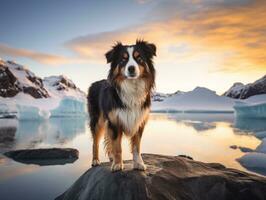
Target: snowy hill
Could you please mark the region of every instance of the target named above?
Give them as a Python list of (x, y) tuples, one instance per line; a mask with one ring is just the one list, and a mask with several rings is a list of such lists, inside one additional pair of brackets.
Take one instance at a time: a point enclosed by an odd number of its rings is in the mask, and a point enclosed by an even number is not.
[(200, 87), (196, 87), (193, 91), (178, 93), (166, 98), (162, 101), (158, 102), (154, 101), (152, 103), (152, 111), (156, 112), (157, 111), (171, 111), (192, 112), (233, 112), (233, 110), (234, 100), (230, 98), (222, 96), (217, 95), (215, 91), (210, 90), (206, 88)]
[(266, 75), (260, 79), (252, 83), (245, 85), (241, 83), (236, 83), (227, 91), (223, 94), (225, 96), (237, 99), (245, 99), (252, 96), (262, 94), (266, 94)]
[(52, 117), (59, 117), (86, 116), (86, 96), (71, 80), (64, 76), (53, 76), (44, 78), (43, 80), (37, 76), (25, 67), (14, 62), (0, 60), (0, 117), (9, 117), (14, 116), (21, 120), (28, 119), (46, 119)]
[(33, 73), (23, 66), (11, 61), (4, 62), (3, 60), (0, 60), (0, 96), (5, 97), (12, 97), (16, 95), (20, 92), (31, 95), (32, 97), (37, 98), (45, 98), (49, 97), (49, 95), (47, 91), (43, 86), (43, 84), (42, 79), (38, 77)]

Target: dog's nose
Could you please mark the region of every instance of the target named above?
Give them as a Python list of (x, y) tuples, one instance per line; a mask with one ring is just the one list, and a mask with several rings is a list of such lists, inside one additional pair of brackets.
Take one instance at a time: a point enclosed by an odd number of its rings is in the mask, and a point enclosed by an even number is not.
[(135, 72), (135, 67), (134, 66), (130, 66), (128, 67), (128, 71), (130, 74), (134, 74)]

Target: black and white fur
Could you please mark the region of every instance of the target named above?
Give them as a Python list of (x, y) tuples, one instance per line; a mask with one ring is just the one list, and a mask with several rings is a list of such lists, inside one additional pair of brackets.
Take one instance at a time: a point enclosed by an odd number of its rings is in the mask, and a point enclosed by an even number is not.
[(122, 135), (128, 136), (131, 141), (131, 148), (133, 155), (133, 168), (141, 170), (145, 170), (146, 168), (140, 154), (140, 143), (142, 134), (149, 115), (151, 101), (150, 97), (155, 84), (155, 70), (153, 64), (153, 58), (156, 54), (156, 45), (138, 39), (134, 45), (125, 45), (118, 43), (109, 51), (106, 54), (107, 63), (110, 63), (110, 68), (107, 80), (98, 81), (93, 83), (89, 89), (88, 96), (88, 108), (90, 116), (90, 124), (93, 140), (93, 155), (92, 166), (100, 165), (98, 152), (99, 142), (102, 135), (104, 135), (106, 151), (109, 157), (113, 162), (111, 169), (115, 171), (123, 169), (121, 141)]

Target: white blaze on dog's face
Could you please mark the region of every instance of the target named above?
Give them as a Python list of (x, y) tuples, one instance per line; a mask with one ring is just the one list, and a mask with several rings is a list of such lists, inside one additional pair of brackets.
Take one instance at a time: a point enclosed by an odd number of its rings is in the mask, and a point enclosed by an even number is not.
[(134, 49), (131, 45), (130, 47), (127, 47), (128, 59), (128, 61), (125, 67), (124, 74), (126, 78), (131, 79), (137, 79), (140, 75), (140, 70), (139, 65), (136, 61), (134, 57)]
[(137, 40), (135, 45), (124, 45), (118, 42), (112, 49), (105, 54), (107, 61), (107, 63), (111, 63), (111, 67), (109, 71), (108, 77), (109, 81), (113, 83), (118, 86), (125, 80), (129, 80), (129, 82), (134, 82), (134, 80), (145, 79), (146, 83), (150, 89), (154, 85), (155, 71), (152, 60), (156, 53), (156, 47), (154, 44), (143, 41)]

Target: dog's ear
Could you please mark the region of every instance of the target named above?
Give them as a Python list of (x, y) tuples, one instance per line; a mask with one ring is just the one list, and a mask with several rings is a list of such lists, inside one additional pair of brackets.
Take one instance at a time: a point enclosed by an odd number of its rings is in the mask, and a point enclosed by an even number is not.
[(155, 44), (146, 42), (147, 41), (141, 40), (137, 40), (136, 43), (136, 45), (140, 46), (151, 59), (153, 56), (156, 56), (156, 48)]
[(123, 46), (121, 42), (117, 42), (112, 48), (112, 49), (108, 51), (105, 55), (107, 62), (108, 63), (110, 63), (114, 61), (117, 57), (119, 53), (119, 50), (120, 52), (122, 46)]

